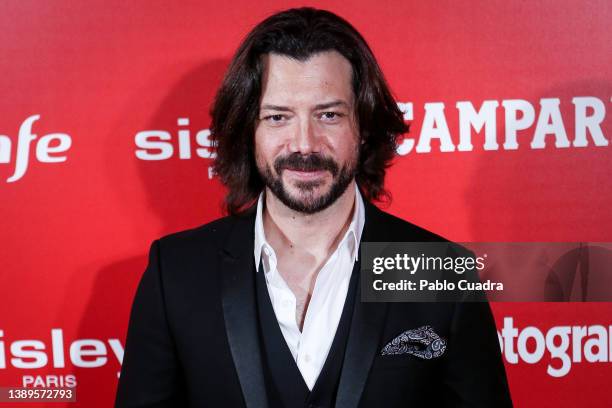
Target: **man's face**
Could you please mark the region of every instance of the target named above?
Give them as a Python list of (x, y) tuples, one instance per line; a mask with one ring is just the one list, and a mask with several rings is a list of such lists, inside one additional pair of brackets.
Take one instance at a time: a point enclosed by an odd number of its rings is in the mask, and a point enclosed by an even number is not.
[(355, 176), (359, 154), (359, 133), (354, 114), (354, 96), (352, 88), (352, 68), (348, 60), (335, 51), (313, 54), (308, 60), (301, 62), (286, 56), (271, 54), (264, 57), (264, 71), (262, 77), (262, 93), (258, 120), (255, 131), (255, 153), (257, 168), (266, 185), (278, 199), (291, 209), (309, 214), (315, 213), (326, 208), (342, 195)]

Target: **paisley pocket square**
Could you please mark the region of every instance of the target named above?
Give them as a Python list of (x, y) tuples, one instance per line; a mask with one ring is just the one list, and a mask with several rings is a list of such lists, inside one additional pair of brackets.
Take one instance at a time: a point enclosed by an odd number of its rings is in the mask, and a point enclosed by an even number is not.
[(447, 344), (446, 340), (442, 338), (429, 326), (423, 326), (416, 329), (407, 330), (396, 337), (381, 349), (381, 355), (391, 355), (410, 354), (423, 359), (431, 359), (439, 357), (445, 352)]

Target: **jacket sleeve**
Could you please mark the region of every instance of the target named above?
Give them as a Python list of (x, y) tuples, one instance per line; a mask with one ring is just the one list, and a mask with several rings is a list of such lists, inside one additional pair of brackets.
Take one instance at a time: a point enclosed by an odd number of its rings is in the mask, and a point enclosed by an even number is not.
[(167, 319), (160, 259), (160, 241), (154, 241), (150, 248), (148, 265), (138, 286), (131, 311), (124, 355), (115, 403), (115, 408), (174, 407), (186, 405), (183, 401), (185, 397), (180, 367)]
[(445, 383), (449, 390), (445, 395), (445, 406), (452, 407), (512, 407), (512, 403), (493, 316), (488, 301), (471, 301), (467, 300), (456, 303), (451, 329), (451, 336), (448, 349), (449, 356), (446, 369)]

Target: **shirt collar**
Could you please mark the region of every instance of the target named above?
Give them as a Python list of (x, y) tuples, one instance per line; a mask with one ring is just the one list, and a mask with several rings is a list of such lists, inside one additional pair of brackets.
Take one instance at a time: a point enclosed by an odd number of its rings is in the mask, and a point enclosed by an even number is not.
[[(350, 240), (351, 257), (353, 262), (358, 259), (359, 245), (365, 222), (365, 214), (364, 203), (356, 183), (353, 182), (355, 193), (355, 202), (353, 214), (351, 222), (343, 238), (340, 242), (338, 246), (343, 245), (346, 240)], [(256, 269), (258, 272), (261, 258), (261, 254), (264, 248), (272, 250), (266, 239), (263, 224), (264, 191), (262, 191), (258, 197), (255, 225), (254, 253)]]
[(260, 193), (258, 200), (255, 223), (255, 231), (254, 252), (256, 269), (258, 272), (260, 263), (261, 255), (264, 245), (268, 245), (265, 237), (265, 233), (263, 227), (263, 215), (264, 193), (265, 190)]

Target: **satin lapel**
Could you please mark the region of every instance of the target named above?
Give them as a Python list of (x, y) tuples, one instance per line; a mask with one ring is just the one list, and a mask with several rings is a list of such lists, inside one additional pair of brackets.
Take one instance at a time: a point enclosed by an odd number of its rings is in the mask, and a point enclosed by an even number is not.
[[(373, 361), (377, 353), (387, 312), (387, 303), (361, 302), (361, 279), (359, 277), (351, 325), (348, 338), (336, 402), (336, 408), (357, 408)], [(384, 225), (380, 225), (378, 218), (378, 211), (373, 205), (365, 202), (365, 224), (361, 240), (362, 242), (373, 241), (384, 241)], [(361, 253), (359, 259), (355, 264), (353, 273), (360, 273)]]
[(221, 272), (223, 276), (222, 303), (227, 337), (247, 408), (264, 408), (268, 407), (261, 357), (261, 350), (258, 337), (253, 258), (254, 232), (254, 216), (237, 220), (221, 255)]

